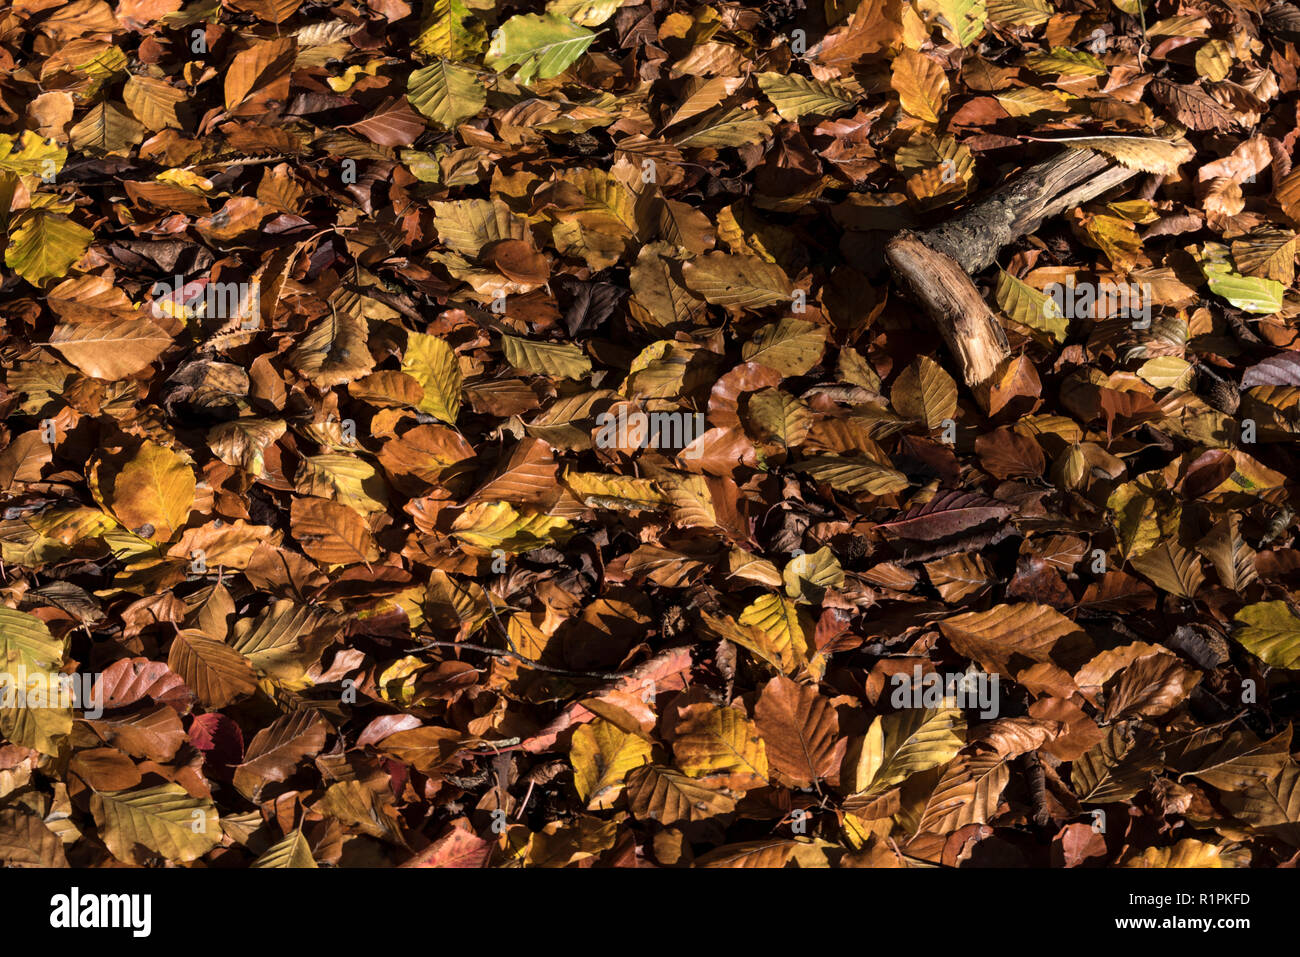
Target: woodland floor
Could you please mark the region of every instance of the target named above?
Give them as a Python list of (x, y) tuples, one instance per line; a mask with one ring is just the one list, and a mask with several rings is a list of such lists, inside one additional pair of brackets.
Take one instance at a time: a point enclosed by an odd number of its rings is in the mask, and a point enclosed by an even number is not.
[[(137, 866), (1294, 866), (1300, 847), (1300, 767), (1293, 756), (1300, 648), (1296, 433), (1300, 427), (1300, 300), (1296, 288), (1300, 8), (1242, 0), (836, 0), (753, 4), (615, 0), (321, 0), (17, 0), (0, 13), (0, 277), (0, 655), (9, 675), (0, 709), (0, 862), (16, 865)], [(940, 224), (1032, 164), (1069, 149), (1095, 149), (1136, 175), (1008, 245), (974, 279), (1011, 347), (991, 381), (973, 390), (925, 314), (893, 284), (882, 250), (898, 231)]]

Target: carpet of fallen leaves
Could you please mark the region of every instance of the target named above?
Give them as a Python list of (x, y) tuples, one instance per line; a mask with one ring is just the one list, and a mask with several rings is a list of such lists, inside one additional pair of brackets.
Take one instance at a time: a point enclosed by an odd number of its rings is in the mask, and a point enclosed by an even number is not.
[[(1300, 9), (1245, 0), (776, 0), (760, 4), (617, 0), (15, 0), (0, 12), (0, 213), (5, 234), (0, 352), (0, 678), (0, 859), (12, 865), (364, 866), (1289, 865), (1300, 850), (1300, 769), (1291, 753), (1300, 659), (1295, 438), (1300, 427), (1300, 303), (1295, 288)], [(892, 286), (881, 248), (898, 230), (940, 223), (1034, 161), (1086, 146), (1142, 173), (1008, 246), (976, 281), (1008, 333), (1013, 355), (974, 395), (930, 322)], [(1142, 293), (1120, 312), (1085, 301), (1103, 284)]]

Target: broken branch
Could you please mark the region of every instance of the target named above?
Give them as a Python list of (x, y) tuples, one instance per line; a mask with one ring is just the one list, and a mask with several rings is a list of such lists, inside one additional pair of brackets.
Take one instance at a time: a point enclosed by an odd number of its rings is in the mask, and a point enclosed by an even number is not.
[(927, 312), (960, 365), (965, 382), (978, 395), (1010, 352), (1006, 335), (970, 277), (990, 265), (1004, 246), (1039, 228), (1044, 221), (1103, 193), (1137, 173), (1094, 151), (1069, 149), (1019, 174), (1003, 186), (949, 222), (920, 233), (903, 232), (886, 245), (886, 257), (894, 275), (905, 292)]

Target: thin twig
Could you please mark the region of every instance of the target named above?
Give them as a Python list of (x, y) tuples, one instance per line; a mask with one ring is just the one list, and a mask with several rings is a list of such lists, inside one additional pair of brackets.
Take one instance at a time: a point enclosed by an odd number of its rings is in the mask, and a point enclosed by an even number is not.
[(477, 651), (496, 657), (510, 657), (519, 660), (532, 669), (561, 675), (606, 680), (616, 680), (626, 677), (626, 673), (617, 673), (593, 671), (586, 671), (558, 668), (544, 665), (515, 651), (494, 648), (465, 642), (423, 640), (420, 648), (443, 647), (459, 648)]

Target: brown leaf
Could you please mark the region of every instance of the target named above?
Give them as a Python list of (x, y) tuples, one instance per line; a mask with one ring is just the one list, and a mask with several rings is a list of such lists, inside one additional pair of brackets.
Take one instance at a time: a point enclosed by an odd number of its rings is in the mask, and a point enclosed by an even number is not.
[(815, 687), (797, 684), (786, 676), (776, 676), (765, 685), (755, 707), (755, 720), (766, 747), (769, 764), (775, 773), (797, 787), (808, 787), (823, 779), (834, 785), (837, 781), (846, 741), (838, 737), (839, 720), (828, 699), (820, 695)]

